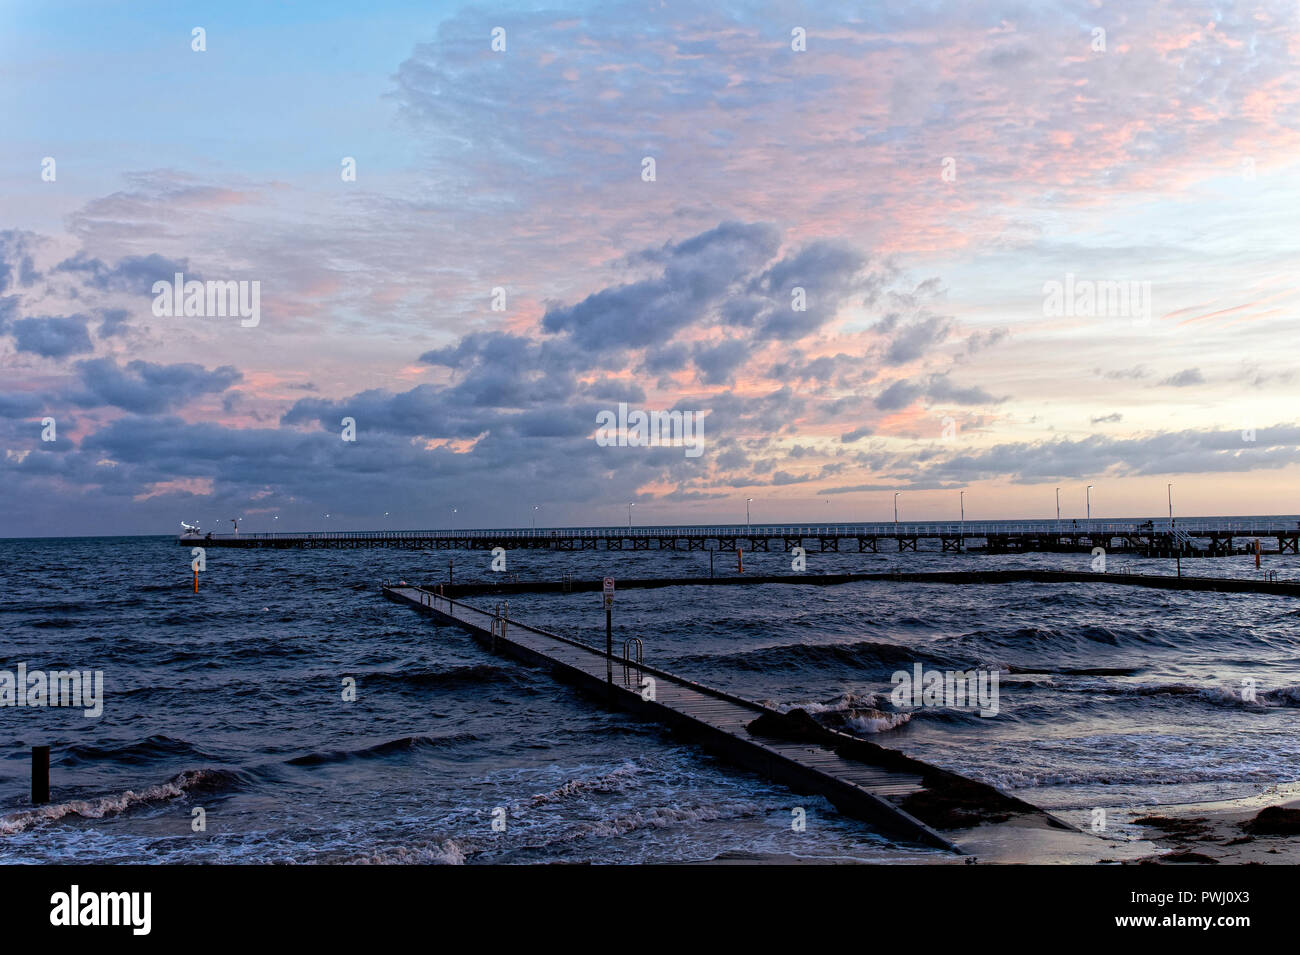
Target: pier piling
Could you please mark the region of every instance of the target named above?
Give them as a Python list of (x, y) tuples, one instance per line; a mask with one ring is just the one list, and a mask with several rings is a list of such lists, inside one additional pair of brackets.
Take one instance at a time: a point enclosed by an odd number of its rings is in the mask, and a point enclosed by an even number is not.
[(32, 746), (31, 761), (31, 797), (33, 805), (41, 805), (50, 802), (49, 769), (50, 746), (46, 745)]

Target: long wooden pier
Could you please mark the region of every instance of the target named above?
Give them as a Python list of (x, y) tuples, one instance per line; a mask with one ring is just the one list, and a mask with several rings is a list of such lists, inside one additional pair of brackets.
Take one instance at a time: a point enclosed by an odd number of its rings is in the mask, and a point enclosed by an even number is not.
[(405, 582), (382, 587), (385, 596), (464, 629), (488, 649), (549, 670), (556, 678), (594, 694), (613, 705), (670, 726), (721, 757), (790, 787), (793, 791), (824, 796), (845, 814), (866, 820), (891, 835), (932, 847), (962, 853), (962, 848), (921, 816), (928, 816), (937, 822), (960, 820), (960, 828), (1015, 817), (1044, 828), (1078, 831), (1039, 809), (992, 788), (861, 739), (800, 720), (770, 708), (644, 664), (635, 648), (625, 644), (622, 657), (509, 618), (508, 613), (488, 612)]
[[(1239, 578), (1110, 572), (1071, 571), (1030, 568), (1015, 568), (1006, 570), (962, 571), (845, 573), (764, 575), (760, 574), (678, 577), (619, 578), (619, 589), (641, 589), (680, 586), (786, 585), (809, 586), (832, 586), (858, 582), (878, 582), (994, 585), (1021, 582), (1056, 583), (1084, 583), (1223, 593), (1261, 593), (1281, 596), (1300, 597), (1300, 579), (1282, 579), (1274, 576)], [(602, 586), (601, 579), (585, 580), (567, 576), (558, 580), (509, 579), (502, 573), (502, 579), (434, 585), (437, 591), (447, 596), (459, 598), (491, 594), (568, 593), (598, 591)]]
[(1042, 551), (1089, 551), (1094, 548), (1152, 556), (1213, 557), (1248, 553), (1241, 541), (1276, 541), (1276, 554), (1300, 554), (1300, 522), (1283, 518), (1191, 518), (1120, 521), (945, 522), (812, 525), (762, 525), (565, 528), (516, 528), (457, 530), (359, 531), (286, 533), (184, 534), (177, 539), (182, 545), (263, 549), (297, 548), (446, 550), (545, 549), (560, 551), (609, 550), (701, 550), (762, 552), (803, 548), (810, 552), (843, 552), (874, 553), (891, 544), (899, 552), (917, 552), (920, 540), (938, 541), (940, 552), (961, 552), (974, 549), (987, 553)]

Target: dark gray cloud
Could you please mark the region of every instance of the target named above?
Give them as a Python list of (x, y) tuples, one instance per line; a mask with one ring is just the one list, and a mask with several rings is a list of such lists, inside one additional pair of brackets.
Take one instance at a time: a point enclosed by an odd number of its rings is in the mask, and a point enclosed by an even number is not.
[(0, 393), (0, 417), (24, 419), (35, 416), (43, 407), (43, 401), (37, 396), (32, 394), (20, 392), (11, 392), (7, 393)]
[(901, 365), (921, 358), (936, 346), (946, 341), (956, 327), (952, 320), (938, 315), (926, 315), (903, 323), (895, 313), (878, 323), (876, 328), (891, 335), (884, 349), (883, 361), (891, 365)]
[[(757, 322), (760, 337), (787, 341), (800, 339), (815, 331), (834, 317), (850, 294), (878, 290), (883, 282), (879, 276), (860, 277), (860, 273), (866, 263), (860, 252), (841, 243), (818, 241), (810, 244), (769, 267), (751, 283), (750, 291), (764, 294), (774, 303), (771, 307), (753, 316), (750, 322)], [(797, 311), (792, 307), (794, 289), (803, 289), (805, 310)]]
[(126, 331), (129, 312), (124, 309), (111, 308), (98, 311), (101, 323), (97, 331), (98, 337), (102, 339), (120, 336)]
[(736, 283), (771, 258), (779, 245), (779, 234), (769, 225), (728, 222), (693, 238), (642, 254), (642, 258), (663, 265), (661, 276), (598, 291), (572, 306), (551, 306), (543, 317), (542, 326), (549, 334), (568, 332), (594, 350), (638, 348), (665, 342), (683, 328), (702, 322)]
[(960, 386), (952, 382), (947, 374), (937, 374), (930, 377), (927, 388), (927, 397), (934, 401), (966, 405), (979, 405), (996, 404), (1008, 400), (1004, 397), (1000, 398), (977, 386)]
[(747, 341), (734, 339), (711, 345), (698, 344), (693, 351), (693, 363), (699, 371), (701, 380), (710, 385), (730, 383), (737, 368), (741, 367), (750, 358), (751, 346)]
[(224, 366), (208, 371), (198, 364), (184, 363), (165, 365), (138, 360), (132, 361), (120, 368), (112, 357), (79, 361), (76, 366), (81, 385), (67, 396), (68, 400), (82, 407), (112, 406), (139, 414), (155, 414), (173, 410), (204, 394), (221, 393), (243, 379), (242, 374), (231, 366)]
[(905, 379), (898, 379), (893, 382), (875, 397), (875, 406), (882, 411), (892, 411), (906, 407), (924, 395), (925, 391), (924, 386)]
[(977, 386), (961, 386), (952, 382), (948, 374), (934, 374), (923, 380), (897, 379), (877, 395), (874, 401), (876, 407), (883, 411), (892, 411), (906, 407), (923, 397), (938, 403), (974, 405), (996, 404), (1008, 400), (1004, 397), (998, 397)]
[(760, 342), (797, 340), (813, 333), (832, 318), (851, 295), (876, 292), (883, 283), (882, 275), (865, 271), (865, 256), (845, 244), (815, 241), (773, 261), (780, 244), (779, 234), (771, 225), (725, 222), (703, 234), (631, 255), (628, 262), (661, 270), (656, 276), (598, 291), (571, 306), (551, 305), (542, 319), (544, 332), (567, 336), (589, 353), (619, 352), (626, 349), (646, 349), (645, 368), (657, 374), (679, 366), (685, 354), (673, 337), (688, 327), (696, 330), (714, 325), (746, 329), (749, 338), (730, 337), (725, 344), (696, 344), (691, 356), (705, 384), (724, 383)]
[(93, 351), (93, 347), (87, 328), (88, 317), (84, 315), (24, 318), (11, 322), (7, 330), (14, 334), (16, 351), (33, 353), (49, 358), (59, 359)]
[(1189, 368), (1176, 373), (1160, 381), (1158, 385), (1174, 387), (1187, 387), (1205, 384), (1205, 379), (1199, 368)]
[(100, 259), (87, 256), (83, 251), (55, 266), (55, 272), (76, 273), (85, 284), (101, 291), (118, 291), (143, 295), (150, 294), (154, 282), (163, 281), (172, 282), (176, 272), (184, 272), (187, 280), (202, 280), (199, 275), (188, 273), (188, 260), (175, 260), (156, 254), (144, 256), (125, 256), (112, 267)]

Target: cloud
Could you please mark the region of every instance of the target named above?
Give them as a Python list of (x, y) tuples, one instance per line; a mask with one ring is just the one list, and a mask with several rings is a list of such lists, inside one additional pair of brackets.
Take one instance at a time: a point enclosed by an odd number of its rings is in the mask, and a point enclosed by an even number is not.
[(1108, 371), (1104, 372), (1099, 368), (1094, 370), (1094, 374), (1104, 377), (1110, 380), (1137, 380), (1149, 377), (1151, 373), (1149, 369), (1144, 366), (1139, 364), (1128, 369)]
[(1199, 368), (1188, 368), (1158, 382), (1161, 386), (1180, 387), (1188, 387), (1206, 384), (1205, 379)]
[(779, 241), (777, 232), (769, 225), (729, 222), (680, 243), (666, 245), (661, 251), (644, 253), (644, 257), (662, 265), (662, 273), (656, 277), (600, 291), (569, 307), (557, 306), (548, 309), (542, 320), (542, 330), (551, 333), (569, 332), (594, 350), (643, 347), (669, 341), (678, 331), (706, 317), (710, 310), (720, 305), (726, 292), (774, 255)]
[(898, 410), (906, 407), (923, 397), (935, 402), (952, 404), (973, 405), (997, 404), (1006, 401), (977, 386), (964, 387), (953, 383), (947, 374), (934, 374), (923, 380), (896, 379), (875, 397), (875, 406), (882, 411)]
[[(913, 487), (933, 487), (998, 479), (1027, 484), (1084, 477), (1105, 473), (1115, 478), (1180, 474), (1217, 474), (1279, 469), (1300, 463), (1300, 425), (1289, 423), (1256, 430), (1256, 442), (1244, 443), (1240, 431), (1188, 430), (1126, 438), (1094, 435), (1078, 440), (1060, 439), (1046, 441), (1005, 443), (979, 450), (961, 450), (940, 456), (927, 449), (878, 455), (871, 461), (875, 470), (906, 475)], [(863, 486), (828, 488), (824, 493), (845, 493)]]
[(951, 320), (937, 315), (929, 315), (904, 323), (893, 322), (876, 326), (891, 333), (884, 351), (884, 359), (887, 364), (899, 365), (914, 361), (924, 356), (932, 348), (946, 341), (956, 327)]
[(173, 410), (203, 395), (223, 392), (243, 379), (243, 375), (231, 366), (224, 366), (208, 371), (198, 364), (184, 363), (165, 365), (138, 360), (131, 361), (121, 368), (112, 357), (79, 361), (76, 366), (80, 381), (80, 388), (69, 394), (68, 399), (82, 407), (112, 406), (139, 414), (154, 414)]
[(1005, 397), (999, 398), (979, 386), (960, 386), (953, 383), (947, 374), (937, 374), (930, 377), (927, 389), (927, 396), (933, 401), (967, 405), (980, 405), (995, 404), (1007, 401)]
[(44, 406), (41, 400), (37, 395), (20, 392), (12, 392), (6, 393), (0, 392), (0, 417), (24, 419), (35, 416)]
[(30, 233), (11, 229), (0, 231), (0, 294), (16, 287), (31, 287), (41, 276), (34, 266), (34, 248), (37, 242), (37, 237)]
[(55, 265), (55, 271), (77, 273), (86, 284), (102, 291), (118, 291), (142, 295), (149, 294), (155, 281), (171, 282), (177, 272), (187, 273), (185, 278), (201, 280), (199, 276), (188, 274), (188, 262), (184, 260), (174, 260), (155, 253), (144, 256), (129, 255), (119, 259), (115, 265), (109, 266), (100, 259), (88, 257), (83, 251)]
[(18, 319), (10, 324), (9, 329), (14, 336), (16, 351), (34, 353), (47, 358), (61, 359), (75, 354), (92, 352), (93, 348), (87, 328), (87, 316), (78, 314), (69, 316), (29, 318)]
[(906, 379), (898, 379), (893, 382), (877, 395), (874, 401), (876, 408), (885, 411), (897, 410), (908, 406), (921, 397), (925, 392), (925, 388), (921, 385)]

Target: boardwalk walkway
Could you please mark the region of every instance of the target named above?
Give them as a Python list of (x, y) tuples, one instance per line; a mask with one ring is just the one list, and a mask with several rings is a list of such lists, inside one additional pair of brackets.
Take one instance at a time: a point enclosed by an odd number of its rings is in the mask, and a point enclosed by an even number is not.
[(596, 694), (612, 704), (670, 726), (720, 756), (801, 792), (823, 795), (845, 814), (865, 819), (886, 832), (925, 845), (961, 853), (956, 844), (902, 807), (907, 802), (950, 812), (954, 790), (965, 809), (976, 803), (1005, 812), (1039, 816), (1047, 825), (1073, 829), (1035, 808), (992, 789), (855, 737), (822, 729), (819, 741), (752, 731), (750, 725), (763, 716), (779, 725), (784, 718), (775, 710), (638, 662), (631, 648), (624, 648), (624, 656), (608, 655), (602, 650), (471, 606), (423, 588), (402, 583), (383, 587), (384, 596), (463, 628), (489, 649), (550, 670), (559, 679)]
[(1191, 518), (1109, 522), (1068, 520), (807, 525), (655, 526), (637, 527), (308, 532), (294, 533), (183, 534), (177, 539), (182, 545), (264, 549), (301, 548), (384, 548), (430, 550), (548, 549), (561, 551), (612, 550), (791, 551), (797, 547), (816, 552), (879, 552), (880, 545), (891, 543), (899, 552), (916, 551), (919, 540), (937, 540), (941, 551), (961, 552), (976, 546), (989, 553), (1066, 550), (1089, 550), (1093, 547), (1156, 556), (1225, 556), (1247, 552), (1240, 541), (1276, 541), (1276, 553), (1300, 553), (1300, 522), (1283, 518)]

